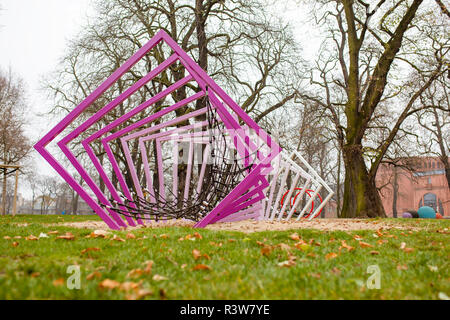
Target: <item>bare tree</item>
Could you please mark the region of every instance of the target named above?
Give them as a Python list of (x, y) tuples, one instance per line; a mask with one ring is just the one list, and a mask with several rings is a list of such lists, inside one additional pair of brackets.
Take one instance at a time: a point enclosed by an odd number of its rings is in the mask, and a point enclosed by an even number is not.
[[(25, 91), (23, 85), (22, 80), (12, 74), (11, 69), (7, 72), (0, 69), (0, 164), (9, 165), (17, 165), (27, 157), (31, 149), (31, 145), (29, 140), (24, 133), (25, 120), (24, 113), (25, 101), (24, 103)], [(1, 213), (5, 215), (6, 203), (7, 177), (7, 171), (4, 169), (3, 178), (2, 209)]]
[[(259, 121), (272, 112), (285, 106), (294, 99), (302, 74), (299, 51), (289, 27), (276, 20), (266, 8), (265, 0), (198, 0), (194, 1), (174, 0), (95, 1), (96, 11), (95, 22), (88, 23), (81, 34), (70, 43), (68, 54), (63, 57), (60, 67), (44, 84), (57, 103), (51, 114), (66, 113), (77, 105), (129, 57), (146, 43), (158, 30), (163, 29), (215, 79), (248, 112), (253, 113)], [(185, 77), (185, 69), (178, 64), (174, 64), (132, 96), (102, 118), (101, 122), (92, 126), (86, 134), (90, 134), (144, 102), (173, 83)], [(160, 44), (128, 72), (85, 113), (72, 126), (78, 125), (124, 91), (169, 56), (172, 52)], [(194, 85), (180, 87), (173, 95), (161, 100), (151, 108), (140, 113), (119, 127), (124, 127), (186, 97), (200, 89)], [(131, 176), (120, 143), (112, 140), (111, 148), (126, 178), (128, 185), (132, 186)], [(138, 175), (144, 178), (138, 143), (136, 139), (130, 142), (130, 150)], [(187, 106), (176, 111), (179, 116), (204, 106), (205, 100), (198, 100), (194, 108)], [(81, 135), (74, 142), (74, 153), (82, 157), (83, 151), (79, 143), (87, 135)], [(104, 152), (102, 146), (95, 141), (92, 146), (99, 160), (103, 160)], [(182, 168), (179, 169), (180, 186), (184, 186)], [(117, 187), (117, 177), (112, 173), (112, 184)], [(106, 160), (102, 165), (111, 170)], [(158, 186), (157, 176), (153, 185)], [(147, 150), (152, 150), (151, 144)]]
[(444, 168), (448, 186), (450, 189), (450, 163), (449, 159), (450, 141), (450, 102), (449, 98), (450, 88), (446, 75), (442, 75), (436, 82), (425, 91), (421, 97), (421, 101), (424, 106), (431, 106), (422, 112), (416, 114), (416, 118), (419, 125), (423, 129), (421, 133), (417, 135), (417, 141), (423, 153), (428, 155), (432, 154), (438, 157), (442, 163)]
[[(315, 11), (318, 23), (326, 23), (329, 36), (323, 45), (320, 56), (311, 72), (311, 83), (316, 89), (301, 95), (305, 99), (314, 101), (327, 110), (327, 115), (333, 122), (343, 157), (345, 169), (345, 178), (342, 217), (367, 217), (386, 216), (384, 211), (375, 181), (378, 168), (387, 155), (389, 147), (394, 143), (405, 119), (421, 109), (418, 105), (418, 98), (436, 79), (448, 69), (447, 59), (448, 51), (446, 40), (441, 39), (439, 48), (433, 47), (422, 29), (428, 26), (434, 30), (442, 30), (442, 26), (438, 26), (422, 23), (422, 19), (428, 15), (435, 15), (429, 6), (422, 6), (422, 0), (388, 2), (381, 0), (370, 4), (362, 0), (349, 0), (335, 1), (323, 0), (315, 2)], [(392, 71), (396, 71), (406, 75), (417, 66), (414, 62), (423, 60), (423, 57), (434, 59), (431, 69), (423, 70), (422, 77), (417, 78), (414, 86), (405, 85), (412, 77), (402, 77)], [(380, 126), (380, 121), (386, 114), (381, 111), (383, 106), (389, 108), (389, 116), (395, 116), (394, 122), (386, 122)], [(383, 139), (375, 143), (371, 137), (373, 133), (381, 130)], [(403, 105), (400, 109), (393, 105)]]

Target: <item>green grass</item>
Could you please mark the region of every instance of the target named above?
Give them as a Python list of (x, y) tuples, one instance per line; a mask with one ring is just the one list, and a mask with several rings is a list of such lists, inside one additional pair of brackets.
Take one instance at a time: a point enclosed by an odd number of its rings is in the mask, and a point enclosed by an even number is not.
[[(124, 239), (129, 231), (111, 232), (110, 239), (96, 238), (85, 238), (92, 230), (46, 225), (52, 223), (92, 220), (96, 217), (48, 216), (19, 216), (15, 217), (0, 217), (0, 299), (125, 299), (130, 293), (115, 289), (103, 289), (98, 286), (102, 280), (111, 279), (122, 283), (126, 281), (140, 282), (140, 288), (152, 291), (145, 299), (438, 299), (440, 293), (450, 296), (449, 239), (450, 221), (405, 219), (389, 220), (412, 230), (400, 230), (382, 231), (382, 238), (374, 238), (374, 231), (334, 232), (311, 230), (271, 231), (249, 234), (225, 231), (197, 230), (182, 228), (139, 229), (131, 231), (137, 238), (123, 242), (111, 240), (114, 234)], [(66, 285), (54, 286), (54, 280), (68, 278), (67, 268), (71, 265), (79, 265), (81, 272), (81, 290), (69, 290)], [(369, 265), (378, 265), (381, 271), (381, 289), (368, 289), (365, 284), (370, 275), (367, 271)], [(74, 240), (56, 239), (57, 234), (34, 241), (26, 241), (24, 237), (48, 232), (53, 230), (59, 231), (59, 235), (70, 232), (76, 236)], [(131, 270), (145, 268), (144, 262), (154, 260), (151, 274), (144, 274), (136, 279), (130, 279), (126, 276)], [(321, 245), (309, 245), (300, 250), (294, 247), (295, 241), (288, 237), (296, 231), (307, 243), (312, 239)], [(295, 257), (296, 266), (280, 267), (278, 263), (288, 260), (290, 255)], [(362, 248), (353, 235), (361, 235), (364, 242), (371, 244), (374, 248)], [(198, 232), (203, 239), (178, 241), (182, 237)], [(195, 260), (192, 253), (195, 248), (210, 257)], [(273, 248), (268, 255), (262, 255), (261, 242)], [(86, 276), (97, 270), (102, 277), (86, 281)], [(339, 251), (342, 240), (356, 249), (349, 252), (346, 248)], [(193, 270), (198, 263), (208, 265), (212, 270)], [(400, 248), (402, 242), (414, 250), (408, 253)], [(167, 280), (153, 281), (154, 274), (165, 276)], [(274, 246), (285, 243), (291, 247), (289, 251)], [(326, 260), (326, 255), (333, 252), (339, 255), (335, 258)], [(82, 249), (97, 248), (102, 249), (82, 254)], [(4, 236), (23, 238), (6, 240)], [(388, 241), (383, 244), (376, 243), (379, 239)], [(376, 250), (380, 254), (370, 254)]]

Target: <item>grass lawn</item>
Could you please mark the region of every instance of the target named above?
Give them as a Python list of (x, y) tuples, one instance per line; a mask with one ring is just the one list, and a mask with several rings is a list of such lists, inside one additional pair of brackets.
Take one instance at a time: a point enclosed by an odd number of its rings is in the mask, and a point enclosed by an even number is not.
[[(395, 219), (405, 230), (355, 231), (350, 232), (309, 230), (271, 231), (246, 234), (238, 232), (205, 230), (178, 227), (109, 232), (106, 238), (91, 236), (92, 230), (48, 225), (53, 223), (92, 220), (96, 217), (70, 216), (1, 216), (0, 221), (0, 299), (443, 299), (450, 295), (449, 246), (450, 220)], [(78, 265), (81, 272), (81, 289), (67, 289), (66, 281), (73, 274), (66, 271), (70, 265)], [(367, 268), (376, 264), (380, 271), (380, 289), (369, 289), (366, 284), (371, 275)], [(42, 232), (49, 236), (34, 240), (30, 235), (38, 237)], [(67, 233), (69, 239), (57, 239)], [(375, 223), (381, 220), (370, 220)]]

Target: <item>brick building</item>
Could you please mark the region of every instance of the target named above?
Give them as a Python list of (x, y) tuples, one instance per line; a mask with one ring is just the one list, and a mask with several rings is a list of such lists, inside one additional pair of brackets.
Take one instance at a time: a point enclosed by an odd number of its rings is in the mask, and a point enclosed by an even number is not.
[(380, 167), (377, 176), (377, 186), (382, 188), (380, 193), (385, 211), (388, 216), (393, 216), (393, 206), (395, 195), (394, 189), (397, 189), (396, 206), (399, 218), (407, 210), (415, 210), (424, 205), (432, 207), (438, 212), (446, 216), (450, 216), (450, 189), (447, 183), (444, 166), (438, 158), (432, 157), (422, 157), (406, 159), (409, 163), (413, 163), (414, 170), (412, 171), (390, 165), (384, 165)]

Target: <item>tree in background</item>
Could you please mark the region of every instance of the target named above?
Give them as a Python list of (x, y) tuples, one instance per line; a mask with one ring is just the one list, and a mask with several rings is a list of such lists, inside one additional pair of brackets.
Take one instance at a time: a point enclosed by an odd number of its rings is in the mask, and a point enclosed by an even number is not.
[[(27, 157), (31, 150), (31, 144), (28, 138), (24, 133), (25, 121), (25, 91), (23, 85), (22, 80), (12, 74), (11, 69), (7, 72), (0, 69), (0, 164), (11, 165), (17, 165)], [(7, 178), (7, 172), (5, 169), (2, 179), (3, 190), (2, 193), (1, 214), (6, 214)]]
[[(88, 23), (81, 34), (70, 42), (68, 54), (63, 57), (60, 67), (44, 84), (57, 102), (51, 114), (65, 113), (74, 108), (115, 70), (160, 30), (164, 30), (216, 80), (247, 112), (252, 113), (258, 121), (277, 109), (285, 106), (294, 100), (302, 74), (301, 61), (298, 48), (288, 26), (279, 22), (269, 11), (266, 2), (262, 0), (199, 0), (193, 1), (171, 0), (95, 1), (95, 22)], [(85, 113), (74, 122), (74, 126), (85, 120), (171, 55), (171, 51), (160, 44), (128, 72)], [(175, 64), (109, 113), (89, 130), (89, 134), (129, 111), (173, 83), (185, 77), (185, 70)], [(200, 89), (191, 85), (179, 89), (172, 95), (154, 105), (152, 109), (142, 112), (121, 127), (126, 126), (184, 98)], [(112, 141), (111, 148), (125, 174), (128, 184), (133, 185), (119, 141)], [(130, 151), (139, 177), (143, 177), (139, 154), (138, 140), (130, 142)], [(198, 100), (195, 106), (187, 106), (176, 111), (179, 116), (204, 106), (205, 100)], [(103, 160), (102, 147), (94, 142), (92, 145), (99, 160)], [(78, 142), (86, 136), (82, 135), (73, 143), (74, 149), (78, 148)], [(185, 185), (182, 181), (182, 170), (179, 170), (180, 186)], [(114, 173), (111, 178), (113, 185), (118, 185)], [(102, 165), (111, 170), (106, 160)], [(150, 144), (146, 150), (153, 150)], [(155, 176), (156, 189), (158, 184)], [(158, 119), (152, 125), (158, 124)]]
[[(320, 55), (311, 71), (311, 89), (306, 93), (302, 93), (301, 98), (315, 102), (327, 111), (327, 117), (331, 119), (342, 154), (345, 171), (342, 217), (369, 217), (386, 216), (375, 182), (376, 174), (390, 147), (397, 138), (405, 119), (421, 109), (418, 102), (421, 95), (436, 79), (448, 69), (448, 52), (444, 38), (448, 40), (448, 25), (442, 25), (429, 22), (436, 16), (435, 7), (422, 5), (422, 0), (407, 1), (403, 0), (388, 2), (384, 0), (370, 3), (362, 0), (345, 0), (339, 1), (323, 0), (314, 2), (314, 12), (317, 22), (326, 26), (327, 38), (323, 44)], [(423, 28), (430, 28), (436, 33), (441, 32), (441, 37), (438, 47), (445, 46), (443, 51), (433, 45)], [(423, 71), (420, 78), (415, 77), (413, 86), (408, 75), (416, 67)], [(429, 69), (423, 68), (422, 62), (426, 59), (434, 61)], [(394, 116), (394, 121), (379, 125), (383, 118)], [(383, 139), (374, 141), (374, 133)], [(383, 112), (383, 107), (388, 109), (387, 113)]]

